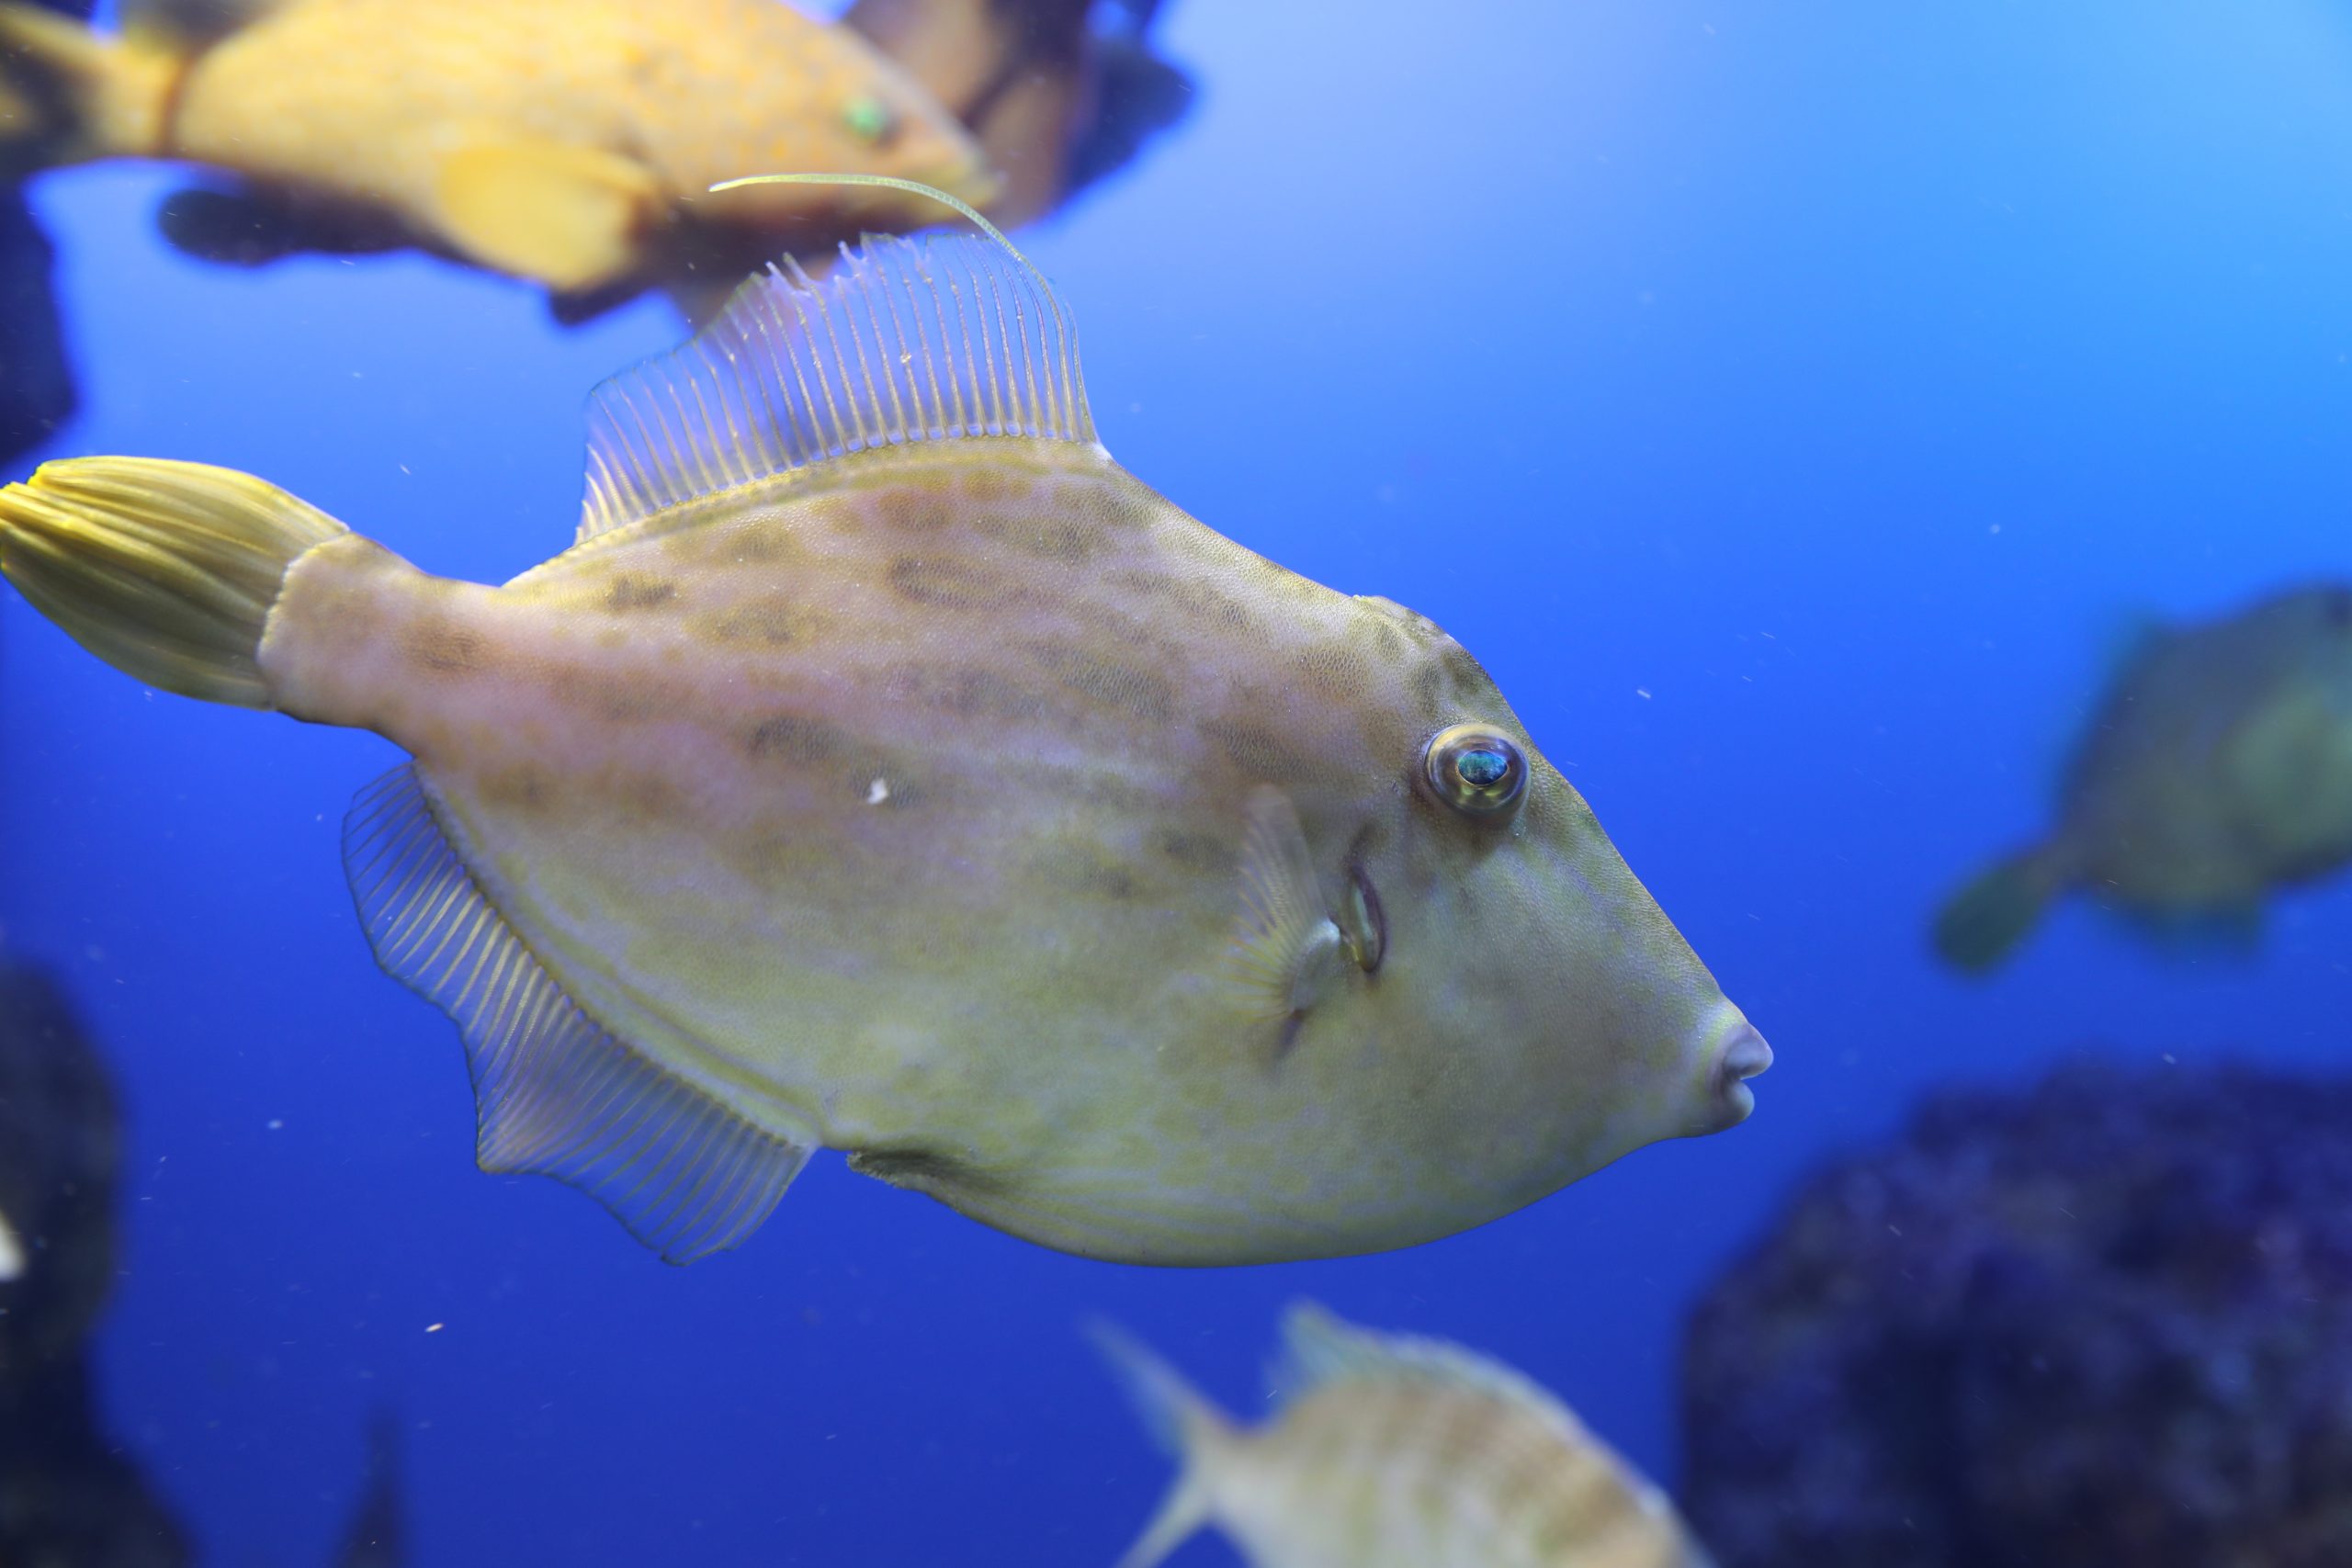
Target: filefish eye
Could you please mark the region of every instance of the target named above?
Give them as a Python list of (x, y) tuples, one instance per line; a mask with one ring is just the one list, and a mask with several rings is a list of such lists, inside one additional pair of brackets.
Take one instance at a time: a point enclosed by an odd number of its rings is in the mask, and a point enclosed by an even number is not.
[(1523, 795), (1528, 775), (1524, 756), (1515, 742), (1487, 726), (1472, 724), (1453, 727), (1438, 734), (1428, 745), (1425, 776), (1438, 797), (1455, 809), (1473, 816), (1496, 817), (1513, 811)]
[(873, 96), (861, 96), (851, 100), (842, 110), (842, 122), (853, 137), (870, 145), (878, 145), (886, 141), (897, 130), (897, 118), (888, 105)]

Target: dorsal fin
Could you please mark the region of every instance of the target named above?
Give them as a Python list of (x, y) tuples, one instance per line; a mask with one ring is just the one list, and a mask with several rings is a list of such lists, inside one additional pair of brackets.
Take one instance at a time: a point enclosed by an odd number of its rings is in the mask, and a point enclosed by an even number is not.
[(449, 1014), (464, 1036), (478, 1103), (477, 1161), (485, 1171), (545, 1173), (592, 1193), (642, 1241), (678, 1264), (737, 1244), (765, 1219), (808, 1156), (807, 1149), (763, 1131), (648, 1060), (583, 1014), (484, 897), (433, 816), (413, 763), (386, 774), (356, 798), (345, 827), (345, 861), (361, 920), (381, 966)]
[(586, 490), (579, 536), (582, 541), (684, 503), (871, 446), (974, 437), (1015, 436), (1091, 443), (1096, 440), (1080, 371), (1075, 328), (1057, 298), (1026, 264), (994, 243), (966, 234), (912, 239), (870, 236), (818, 279), (789, 260), (744, 284), (719, 316), (682, 347), (603, 383), (591, 399)]
[(1566, 1434), (1579, 1437), (1586, 1431), (1580, 1420), (1558, 1399), (1511, 1368), (1452, 1342), (1409, 1336), (1376, 1334), (1347, 1323), (1317, 1303), (1301, 1301), (1287, 1310), (1283, 1324), (1283, 1356), (1272, 1378), (1283, 1403), (1341, 1381), (1406, 1381), (1460, 1388), (1508, 1403), (1537, 1416)]

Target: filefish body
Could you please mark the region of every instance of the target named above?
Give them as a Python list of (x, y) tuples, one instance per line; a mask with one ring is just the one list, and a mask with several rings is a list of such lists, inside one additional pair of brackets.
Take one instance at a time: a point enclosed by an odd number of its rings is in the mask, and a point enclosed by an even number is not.
[(1552, 1396), (1504, 1365), (1442, 1341), (1370, 1334), (1308, 1304), (1287, 1314), (1275, 1416), (1255, 1430), (1238, 1429), (1158, 1358), (1114, 1329), (1096, 1335), (1151, 1426), (1179, 1454), (1182, 1470), (1162, 1509), (1118, 1568), (1152, 1568), (1195, 1529), (1213, 1524), (1232, 1538), (1254, 1568), (1704, 1568), (1708, 1561), (1663, 1496)]
[[(653, 278), (692, 254), (683, 220), (701, 237), (725, 233), (763, 257), (808, 239), (811, 224), (833, 235), (928, 222), (934, 209), (903, 192), (767, 186), (707, 196), (709, 185), (757, 170), (813, 168), (918, 178), (977, 202), (993, 194), (994, 179), (971, 137), (897, 67), (848, 28), (812, 20), (775, 0), (261, 0), (215, 41), (183, 38), (170, 5), (135, 9), (127, 33), (112, 42), (24, 7), (0, 7), (0, 37), (25, 96), (70, 105), (72, 127), (46, 127), (53, 157), (174, 157), (229, 173), (320, 228), (368, 230), (373, 220), (473, 262), (575, 293)], [(196, 248), (234, 249), (239, 234), (204, 232), (184, 206), (172, 231)], [(40, 115), (26, 112), (12, 128), (18, 138), (43, 132)], [(249, 203), (230, 206), (247, 229), (258, 222)], [(724, 269), (727, 288), (754, 263)]]
[(2045, 840), (2000, 863), (1957, 896), (1940, 919), (1937, 941), (1948, 958), (1966, 968), (1988, 968), (2004, 957), (2048, 901), (2072, 887), (2160, 928), (2216, 922), (2250, 929), (2270, 890), (2319, 877), (2352, 860), (2352, 586), (2320, 584), (2279, 594), (2225, 620), (2149, 636), (2101, 699), (2067, 770), (2057, 825)]
[[(417, 760), (354, 813), (348, 861), (379, 957), (458, 1018), (474, 1055), (486, 1167), (548, 1170), (594, 1190), (673, 1258), (729, 1244), (759, 1222), (811, 1147), (1044, 1244), (1107, 1258), (1209, 1265), (1351, 1253), (1430, 1239), (1510, 1211), (1650, 1140), (1732, 1125), (1770, 1055), (1619, 859), (1577, 793), (1535, 751), (1493, 683), (1457, 643), (1409, 611), (1321, 588), (1218, 536), (1124, 472), (1094, 441), (1060, 307), (1029, 274), (978, 241), (876, 242), (819, 283), (780, 276), (752, 287), (696, 344), (599, 392), (582, 543), (498, 590), (430, 578), (327, 520), (300, 522), (246, 685), (182, 688), (387, 734)], [(139, 670), (50, 577), (74, 516), (148, 505), (61, 464), (0, 497), (8, 574), (96, 649)], [(181, 489), (177, 508), (216, 514), (209, 477), (140, 463), (125, 485)]]

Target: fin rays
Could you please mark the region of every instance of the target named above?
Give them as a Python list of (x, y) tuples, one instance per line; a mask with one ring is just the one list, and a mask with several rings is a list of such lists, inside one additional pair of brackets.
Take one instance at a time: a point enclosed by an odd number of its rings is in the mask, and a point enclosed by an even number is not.
[(710, 325), (681, 348), (604, 383), (591, 401), (587, 487), (579, 537), (584, 540), (682, 503), (863, 449), (904, 443), (999, 435), (1093, 443), (1095, 436), (1079, 366), (1074, 326), (1057, 297), (1021, 260), (974, 236), (948, 235), (918, 241), (872, 236), (816, 279), (791, 260), (746, 284)]
[(582, 1013), (482, 896), (435, 822), (413, 766), (402, 766), (360, 794), (345, 823), (345, 858), (359, 912), (380, 964), (456, 1020), (466, 1043), (477, 1099), (478, 1161), (485, 1170), (548, 1174), (595, 1195), (639, 1238), (681, 1264), (739, 1243), (767, 1216), (807, 1159), (808, 1150), (761, 1130), (639, 1056)]

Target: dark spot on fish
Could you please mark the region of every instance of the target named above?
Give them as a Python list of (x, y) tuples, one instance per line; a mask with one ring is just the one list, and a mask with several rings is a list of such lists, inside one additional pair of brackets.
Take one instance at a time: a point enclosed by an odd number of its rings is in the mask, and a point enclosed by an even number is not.
[(1137, 895), (1138, 884), (1131, 870), (1098, 841), (1090, 839), (1068, 838), (1043, 846), (1035, 858), (1035, 871), (1042, 879), (1065, 891), (1116, 900), (1129, 900)]
[(782, 647), (803, 641), (822, 631), (824, 616), (781, 595), (771, 595), (728, 609), (709, 622), (710, 635), (721, 642), (757, 643), (770, 647)]
[(1201, 724), (1202, 732), (1218, 744), (1238, 769), (1252, 779), (1277, 783), (1301, 777), (1308, 771), (1303, 755), (1272, 732), (1258, 726), (1211, 719)]
[(401, 633), (401, 647), (411, 663), (438, 674), (474, 674), (486, 670), (491, 664), (489, 641), (479, 633), (456, 623), (425, 616)]
[(1459, 644), (1448, 640), (1440, 656), (1456, 683), (1457, 690), (1464, 693), (1490, 693), (1495, 689), (1492, 681), (1478, 661)]
[(1181, 829), (1162, 830), (1155, 839), (1155, 847), (1167, 858), (1190, 870), (1222, 875), (1231, 873), (1238, 859), (1233, 846), (1212, 836)]
[(1167, 722), (1176, 710), (1175, 687), (1165, 678), (1152, 671), (1105, 661), (1065, 643), (1033, 644), (1027, 651), (1066, 687), (1099, 702), (1154, 722)]
[(846, 1162), (851, 1169), (897, 1186), (926, 1193), (945, 1190), (985, 1191), (997, 1189), (1002, 1184), (969, 1162), (931, 1148), (911, 1145), (895, 1148), (872, 1148), (851, 1151)]
[(955, 523), (956, 513), (944, 498), (926, 490), (895, 489), (871, 497), (870, 504), (876, 518), (884, 526), (899, 531), (923, 533), (939, 532)]
[(1098, 553), (1102, 544), (1100, 529), (1091, 524), (1065, 516), (1001, 512), (982, 516), (976, 523), (977, 531), (1028, 556), (1072, 564), (1082, 564)]
[(552, 794), (551, 783), (540, 768), (530, 762), (483, 773), (476, 786), (484, 803), (508, 809), (536, 810), (546, 807)]
[(969, 610), (988, 610), (1006, 607), (1021, 598), (1021, 587), (1002, 575), (958, 558), (907, 556), (895, 558), (888, 570), (889, 584), (900, 597), (916, 603), (945, 608)]
[(1169, 603), (1192, 620), (1229, 632), (1245, 632), (1257, 642), (1264, 639), (1258, 630), (1258, 617), (1239, 600), (1203, 581), (1133, 568), (1105, 573), (1104, 581), (1136, 596)]
[(1392, 664), (1402, 660), (1410, 650), (1410, 645), (1406, 637), (1391, 621), (1385, 619), (1374, 619), (1363, 623), (1374, 646), (1379, 662)]
[(1433, 721), (1455, 705), (1446, 700), (1447, 679), (1445, 670), (1437, 662), (1424, 662), (1415, 669), (1408, 682), (1409, 690), (1423, 716)]
[(744, 744), (747, 754), (755, 761), (774, 758), (802, 765), (827, 762), (840, 756), (845, 748), (844, 738), (835, 727), (820, 719), (786, 715), (765, 719), (752, 729)]
[(1122, 569), (1105, 574), (1104, 581), (1137, 597), (1149, 599), (1171, 596), (1176, 580), (1163, 572), (1135, 569)]
[(668, 602), (675, 596), (675, 585), (668, 581), (639, 573), (622, 573), (616, 578), (605, 598), (605, 608), (614, 613), (624, 613), (654, 607)]
[(549, 694), (564, 705), (587, 709), (601, 720), (619, 724), (643, 722), (665, 716), (674, 699), (662, 688), (643, 680), (630, 681), (570, 665), (556, 671), (548, 681)]
[(957, 490), (962, 498), (977, 506), (999, 505), (1026, 494), (1034, 488), (1030, 479), (1012, 476), (998, 468), (975, 467), (964, 469), (957, 477)]
[(948, 714), (963, 719), (1011, 722), (1033, 719), (1044, 713), (1046, 705), (1038, 694), (986, 670), (944, 669), (924, 666), (902, 666), (885, 676), (884, 688), (893, 699)]
[(799, 553), (787, 525), (775, 520), (739, 525), (720, 537), (726, 558), (739, 564), (767, 564), (795, 557)]

